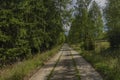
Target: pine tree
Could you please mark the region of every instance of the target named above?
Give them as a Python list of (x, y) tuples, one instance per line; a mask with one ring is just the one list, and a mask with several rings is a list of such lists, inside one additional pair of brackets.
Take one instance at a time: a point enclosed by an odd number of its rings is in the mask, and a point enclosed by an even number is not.
[(115, 48), (120, 46), (120, 9), (119, 11), (120, 7), (120, 0), (115, 0), (117, 1), (112, 0), (108, 0), (108, 5), (106, 9), (106, 15), (108, 30), (108, 39), (110, 43), (112, 48)]
[(84, 49), (87, 50), (93, 50), (95, 47), (95, 43), (94, 41), (99, 38), (100, 38), (101, 35), (103, 31), (103, 24), (101, 12), (96, 2), (94, 0), (93, 4), (89, 10), (88, 8), (90, 1), (91, 0), (87, 1), (83, 0), (78, 0), (77, 5), (79, 6), (76, 9), (75, 19), (73, 20), (70, 32), (69, 34), (70, 42), (75, 43), (73, 42), (80, 43), (82, 42), (83, 44)]
[[(1, 9), (0, 12), (0, 65), (8, 64), (10, 63), (29, 58), (31, 56), (46, 50), (50, 49), (55, 46), (63, 43), (65, 39), (64, 33), (62, 19), (63, 21), (62, 8), (65, 7), (67, 5), (68, 1), (60, 0), (45, 0), (47, 1), (41, 0), (1, 0), (0, 3), (1, 3), (0, 8)], [(58, 5), (59, 4), (61, 5)]]

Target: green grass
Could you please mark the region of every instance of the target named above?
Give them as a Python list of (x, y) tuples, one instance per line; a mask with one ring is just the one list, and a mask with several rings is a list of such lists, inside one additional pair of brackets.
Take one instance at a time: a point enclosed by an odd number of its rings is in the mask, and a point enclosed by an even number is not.
[[(75, 68), (76, 74), (76, 75), (78, 78), (78, 80), (81, 80), (80, 73), (77, 67), (77, 65), (74, 59), (72, 54), (71, 54), (72, 60)], [(71, 53), (71, 51), (69, 52)]]
[(61, 56), (62, 56), (63, 52), (62, 53), (57, 60), (53, 68), (47, 78), (47, 80), (50, 80), (52, 76), (55, 69), (55, 68), (60, 60)]
[[(79, 50), (77, 48), (77, 52), (78, 51), (83, 51), (79, 53), (82, 55), (88, 62), (90, 62), (97, 71), (100, 72), (101, 75), (103, 76), (104, 80), (120, 80), (120, 49), (113, 50), (109, 48), (109, 43), (107, 42), (100, 42), (96, 44), (96, 49), (93, 51), (84, 51), (79, 48)], [(71, 47), (75, 48), (74, 49), (76, 48), (75, 45)], [(77, 46), (79, 46), (78, 44)]]
[(61, 46), (59, 46), (51, 50), (41, 54), (39, 54), (33, 57), (32, 59), (26, 60), (22, 62), (17, 63), (12, 66), (9, 66), (9, 67), (2, 70), (1, 69), (0, 80), (24, 80), (24, 76), (25, 77), (36, 69), (39, 68), (45, 64), (43, 63), (49, 59), (49, 58), (56, 54), (58, 50), (59, 50)]

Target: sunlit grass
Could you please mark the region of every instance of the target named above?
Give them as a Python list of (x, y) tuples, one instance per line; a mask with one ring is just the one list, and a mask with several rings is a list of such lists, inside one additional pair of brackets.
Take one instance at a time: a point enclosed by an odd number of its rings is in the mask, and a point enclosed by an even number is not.
[(76, 50), (78, 51), (80, 51), (81, 55), (89, 62), (90, 62), (97, 71), (99, 71), (102, 76), (103, 76), (104, 80), (120, 80), (120, 75), (119, 77), (120, 73), (120, 49), (114, 49), (114, 50), (110, 48), (110, 46), (108, 42), (100, 42), (96, 43), (96, 49), (93, 51), (88, 51), (82, 50), (82, 53), (80, 50), (81, 50), (79, 47), (79, 50), (77, 49), (74, 48), (76, 48), (74, 44), (74, 46), (71, 46)]
[(41, 54), (39, 54), (33, 57), (32, 59), (26, 60), (22, 62), (20, 62), (11, 67), (6, 68), (2, 70), (1, 69), (0, 80), (23, 80), (25, 76), (26, 76), (32, 72), (34, 70), (41, 67), (42, 66), (43, 66), (45, 61), (46, 61), (52, 56), (57, 53), (57, 52), (60, 47), (60, 46), (57, 47), (51, 50)]

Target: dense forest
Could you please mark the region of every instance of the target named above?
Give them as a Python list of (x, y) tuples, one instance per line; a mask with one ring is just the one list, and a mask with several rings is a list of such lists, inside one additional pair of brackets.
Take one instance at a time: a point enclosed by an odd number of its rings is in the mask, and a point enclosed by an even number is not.
[(108, 34), (106, 35), (108, 35), (108, 39), (111, 44), (111, 47), (114, 48), (119, 48), (120, 46), (120, 9), (119, 11), (120, 7), (120, 1), (119, 0), (113, 1), (114, 0), (109, 0), (107, 7), (105, 12), (107, 21), (108, 30)]
[[(75, 12), (74, 17), (71, 24), (71, 28), (69, 32), (68, 39), (69, 44), (76, 50), (79, 51), (82, 56), (93, 65), (96, 70), (100, 73), (104, 80), (120, 80), (120, 41), (120, 0), (105, 0), (107, 1), (106, 6), (103, 10), (101, 8), (95, 0), (77, 0), (77, 6), (75, 6)], [(91, 4), (92, 1), (92, 6)]]
[[(77, 6), (75, 8), (76, 13), (73, 15), (75, 16), (72, 21), (71, 28), (69, 32), (69, 34), (68, 38), (70, 43), (81, 43), (85, 50), (94, 50), (95, 46), (95, 41), (98, 40), (107, 40), (109, 41), (112, 48), (119, 48), (120, 44), (120, 19), (119, 21), (120, 17), (120, 9), (119, 11), (120, 6), (119, 5), (120, 1), (118, 0), (116, 1), (112, 0), (108, 0), (106, 8), (103, 10), (103, 14), (100, 9), (100, 8), (96, 2), (97, 1), (93, 1), (91, 7), (90, 5), (92, 0), (77, 0)], [(106, 20), (106, 22), (103, 22), (103, 17), (101, 16), (104, 16)], [(107, 28), (107, 30), (104, 29)]]
[[(96, 0), (0, 0), (0, 80), (23, 80), (24, 77), (33, 71), (40, 66), (40, 67), (44, 65), (45, 61), (49, 60), (49, 58), (56, 54), (59, 49), (64, 42), (67, 42), (72, 48), (80, 53), (87, 61), (91, 63), (94, 68), (99, 72), (104, 79), (105, 80), (120, 80), (120, 24), (120, 0), (107, 0), (106, 7), (103, 9), (100, 8), (99, 3), (96, 2)], [(68, 32), (70, 33), (66, 36), (64, 32)], [(70, 28), (69, 32), (67, 28)]]
[(87, 50), (91, 50), (95, 48), (95, 44), (94, 44), (96, 39), (102, 39), (103, 31), (103, 25), (102, 16), (99, 6), (98, 8), (98, 4), (94, 1), (91, 7), (90, 5), (90, 8), (88, 8), (91, 1), (92, 0), (86, 0), (84, 3), (84, 0), (78, 0), (77, 3), (78, 6), (74, 9), (78, 12), (75, 13), (75, 18), (73, 20), (70, 32), (69, 37), (70, 42), (73, 43), (83, 42), (83, 47)]
[(64, 32), (63, 27), (63, 19), (65, 19), (65, 12), (66, 4), (70, 2), (69, 0), (68, 1), (60, 0), (0, 0), (0, 66), (13, 63), (17, 61), (20, 61), (28, 58), (38, 53), (51, 49), (51, 48), (64, 42), (65, 40)]

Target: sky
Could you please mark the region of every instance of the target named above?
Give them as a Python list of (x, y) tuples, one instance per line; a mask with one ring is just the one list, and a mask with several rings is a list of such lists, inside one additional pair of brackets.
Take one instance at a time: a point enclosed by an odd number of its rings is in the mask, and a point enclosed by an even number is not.
[[(108, 0), (95, 0), (101, 8), (105, 8), (106, 2)], [(75, 5), (76, 1), (77, 0), (73, 0), (73, 5)]]
[(101, 8), (105, 8), (107, 0), (95, 0)]
[[(96, 1), (99, 6), (101, 10), (102, 13), (102, 9), (104, 9), (106, 5), (107, 0), (95, 0)], [(71, 8), (75, 6), (76, 4), (76, 0), (73, 0), (73, 4), (70, 6)], [(66, 27), (69, 32), (70, 27)], [(103, 16), (103, 20), (105, 24), (105, 20)], [(65, 33), (68, 34), (68, 32)], [(95, 1), (93, 0), (91, 0), (93, 1)], [(92, 5), (92, 4), (91, 3), (91, 5)]]

